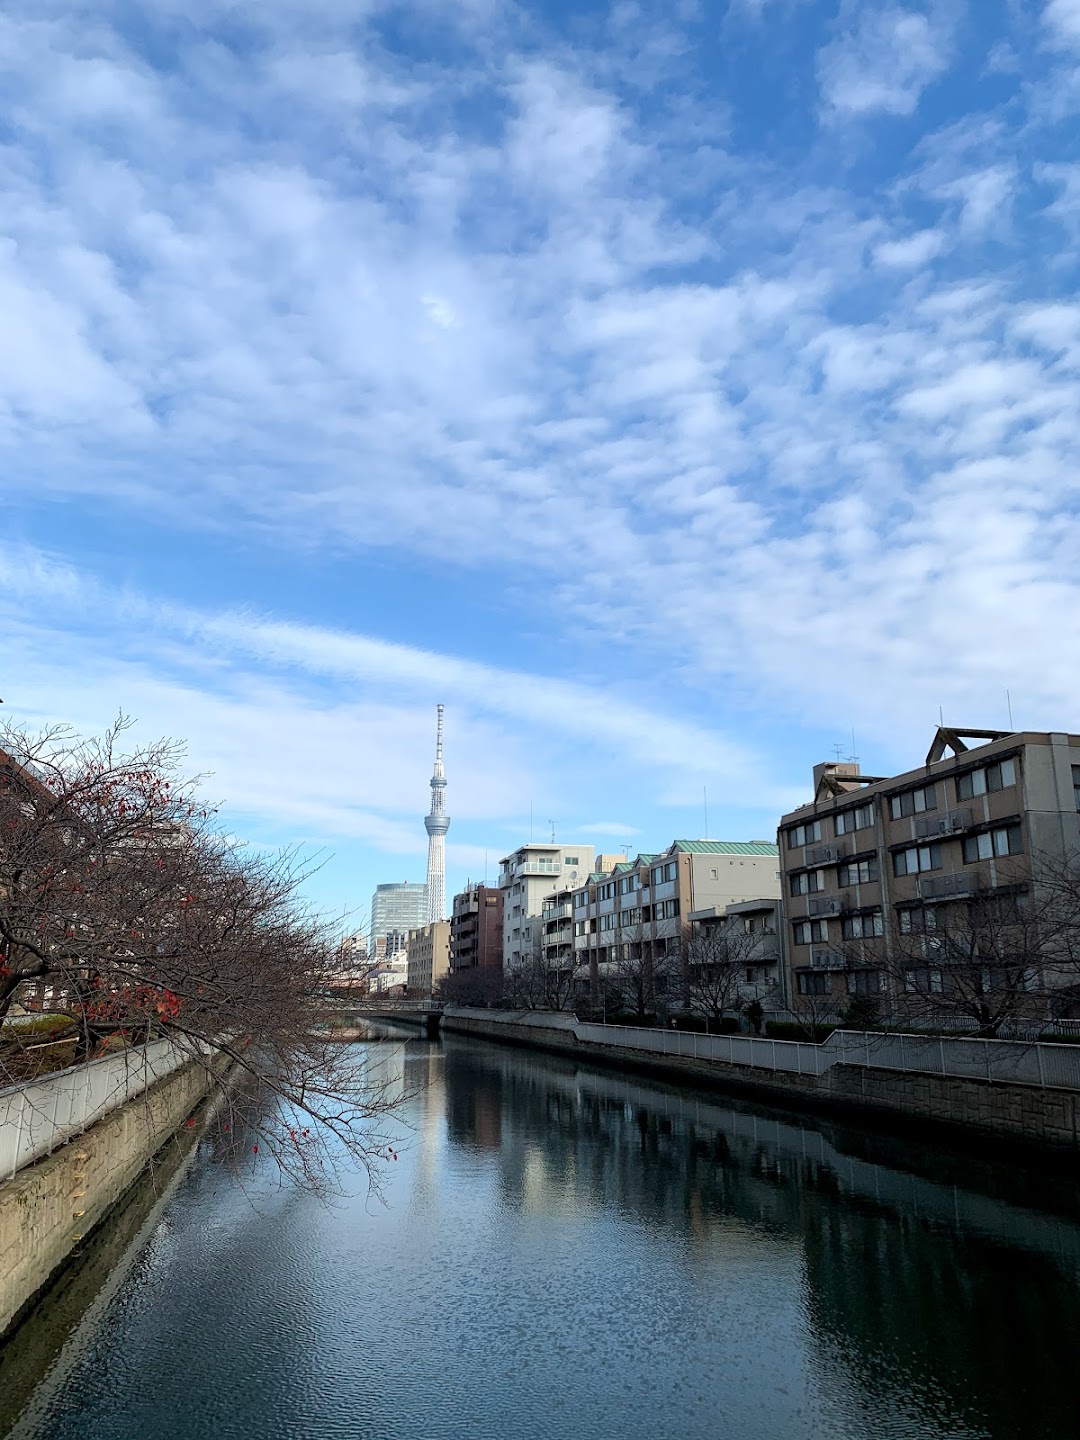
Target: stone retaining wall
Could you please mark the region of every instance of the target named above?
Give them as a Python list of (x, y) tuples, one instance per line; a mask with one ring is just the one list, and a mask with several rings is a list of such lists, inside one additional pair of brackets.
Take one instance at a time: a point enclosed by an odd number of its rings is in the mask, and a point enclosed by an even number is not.
[(693, 1081), (780, 1103), (878, 1112), (896, 1120), (1041, 1146), (1080, 1157), (1080, 1094), (1074, 1091), (903, 1071), (839, 1062), (818, 1077), (681, 1056), (582, 1041), (575, 1033), (572, 1018), (554, 1014), (546, 1026), (542, 1014), (513, 1017), (459, 1015), (447, 1010), (442, 1020), (444, 1030), (571, 1055), (595, 1063)]
[(204, 1066), (194, 1061), (148, 1088), (144, 1093), (109, 1114), (53, 1154), (20, 1171), (0, 1187), (0, 1336), (82, 1240), (98, 1224), (147, 1164), (208, 1093), (212, 1079)]

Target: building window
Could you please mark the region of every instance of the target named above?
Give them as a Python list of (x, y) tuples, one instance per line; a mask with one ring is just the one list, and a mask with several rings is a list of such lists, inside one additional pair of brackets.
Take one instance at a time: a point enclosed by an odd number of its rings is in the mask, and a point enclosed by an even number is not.
[(883, 934), (882, 912), (878, 909), (861, 913), (846, 917), (842, 921), (842, 935), (844, 939), (863, 939), (879, 937)]
[(795, 896), (819, 892), (824, 889), (824, 872), (819, 870), (790, 875), (790, 893)]
[(799, 848), (806, 844), (815, 843), (821, 840), (821, 823), (817, 819), (794, 827), (787, 831), (787, 844), (789, 849)]
[(856, 970), (846, 973), (848, 994), (879, 995), (885, 990), (884, 977), (881, 972), (870, 970)]
[(930, 810), (936, 809), (936, 789), (931, 785), (903, 792), (901, 795), (889, 797), (890, 817), (894, 821)]
[(579, 857), (575, 856), (565, 855), (562, 863), (566, 866), (577, 866), (579, 863)]
[(1074, 794), (1074, 802), (1077, 810), (1080, 811), (1080, 765), (1072, 765), (1072, 775)]
[(1002, 857), (1022, 853), (1022, 839), (1020, 824), (1012, 824), (963, 838), (963, 858), (966, 863), (972, 863), (979, 860)]
[(937, 911), (931, 907), (913, 907), (898, 910), (898, 926), (901, 934), (921, 934), (933, 932), (937, 927)]
[(839, 867), (838, 876), (838, 882), (841, 887), (874, 882), (879, 879), (878, 861), (875, 857), (862, 860), (850, 862)]
[(940, 869), (942, 865), (942, 848), (939, 843), (922, 846), (916, 846), (894, 853), (893, 858), (894, 875), (901, 876), (926, 872)]
[(793, 934), (794, 944), (805, 945), (817, 943), (828, 943), (828, 921), (821, 919), (796, 922), (793, 926)]
[(655, 908), (655, 915), (658, 920), (663, 919), (676, 918), (680, 912), (680, 904), (678, 899), (671, 899), (657, 904)]
[(819, 972), (801, 972), (796, 975), (798, 993), (802, 995), (826, 995), (831, 993), (831, 981), (828, 974)]
[(1006, 759), (996, 764), (970, 771), (956, 778), (956, 791), (958, 800), (967, 800), (988, 793), (993, 793), (1016, 783), (1015, 763), (1013, 759)]
[(869, 803), (839, 812), (835, 815), (835, 834), (839, 836), (870, 827), (874, 824), (873, 806)]

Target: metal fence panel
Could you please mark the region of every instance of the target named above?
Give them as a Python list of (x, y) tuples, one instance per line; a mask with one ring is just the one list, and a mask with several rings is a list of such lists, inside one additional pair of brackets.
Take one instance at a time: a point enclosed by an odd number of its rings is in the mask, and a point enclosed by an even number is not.
[(873, 1068), (985, 1080), (994, 1083), (1012, 1083), (1080, 1090), (1080, 1047), (1067, 1044), (864, 1032), (835, 1031), (824, 1044), (766, 1039), (746, 1035), (710, 1036), (695, 1033), (580, 1022), (576, 1027), (577, 1038), (596, 1045), (615, 1046), (656, 1054), (680, 1054), (743, 1067), (819, 1076), (836, 1064), (864, 1065)]
[(47, 1154), (191, 1059), (192, 1050), (165, 1038), (0, 1091), (0, 1177), (9, 1177), (22, 1167)]

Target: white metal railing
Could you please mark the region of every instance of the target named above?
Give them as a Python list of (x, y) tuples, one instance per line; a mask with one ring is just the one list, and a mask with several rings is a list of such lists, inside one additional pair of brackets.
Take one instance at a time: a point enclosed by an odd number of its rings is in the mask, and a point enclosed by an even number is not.
[(822, 1054), (824, 1047), (810, 1043), (766, 1039), (742, 1035), (712, 1036), (694, 1032), (585, 1023), (576, 1025), (577, 1038), (592, 1044), (615, 1046), (659, 1054), (675, 1055), (761, 1069), (818, 1076), (836, 1062), (836, 1057)]
[(578, 1038), (593, 1044), (612, 1045), (661, 1054), (683, 1055), (753, 1068), (819, 1076), (837, 1064), (861, 1065), (874, 1068), (1075, 1090), (1080, 1090), (1080, 1046), (1054, 1043), (836, 1031), (821, 1045), (737, 1035), (710, 1036), (687, 1032), (610, 1025), (580, 1024), (576, 1027)]
[(0, 1091), (0, 1181), (11, 1176), (21, 1168), (46, 1155), (193, 1058), (193, 1048), (165, 1038), (150, 1043), (82, 1064)]
[(573, 1029), (577, 1039), (590, 1044), (708, 1060), (760, 1070), (820, 1076), (839, 1063), (874, 1068), (1080, 1091), (1080, 1044), (929, 1036), (836, 1030), (823, 1044), (734, 1035), (713, 1036), (692, 1032), (574, 1021), (571, 1012), (498, 1012), (452, 1007), (446, 1015), (542, 1028)]
[(1075, 1090), (1080, 1090), (1080, 1046), (1069, 1044), (969, 1038), (929, 1037), (907, 1034), (883, 1034), (836, 1031), (821, 1049), (836, 1051), (836, 1062), (900, 1071), (927, 1073), (944, 1076)]

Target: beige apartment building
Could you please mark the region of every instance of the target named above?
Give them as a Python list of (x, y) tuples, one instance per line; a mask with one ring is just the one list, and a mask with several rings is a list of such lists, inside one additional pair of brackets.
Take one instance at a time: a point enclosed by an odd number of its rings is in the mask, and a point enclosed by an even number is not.
[(438, 921), (410, 930), (408, 938), (407, 969), (407, 990), (410, 998), (431, 999), (434, 990), (449, 970), (451, 925), (449, 921)]
[(675, 840), (663, 853), (647, 853), (619, 861), (607, 871), (595, 871), (572, 894), (574, 952), (579, 964), (588, 970), (590, 985), (595, 988), (605, 968), (646, 945), (651, 956), (661, 958), (680, 949), (682, 930), (695, 912), (723, 913), (730, 907), (752, 901), (777, 899), (780, 892), (777, 846), (767, 841)]
[(503, 966), (508, 969), (516, 968), (541, 950), (543, 939), (542, 913), (544, 901), (552, 892), (573, 887), (584, 881), (594, 867), (595, 848), (591, 845), (530, 843), (501, 859), (499, 885), (503, 895)]
[(893, 777), (864, 776), (855, 762), (824, 763), (814, 767), (814, 801), (782, 817), (778, 831), (786, 917), (785, 938), (791, 995), (837, 1014), (852, 994), (886, 996), (903, 988), (903, 969), (889, 962), (910, 935), (932, 937), (940, 927), (935, 907), (1000, 888), (1002, 896), (1029, 890), (1032, 860), (1080, 851), (1080, 734), (938, 729), (923, 766)]

